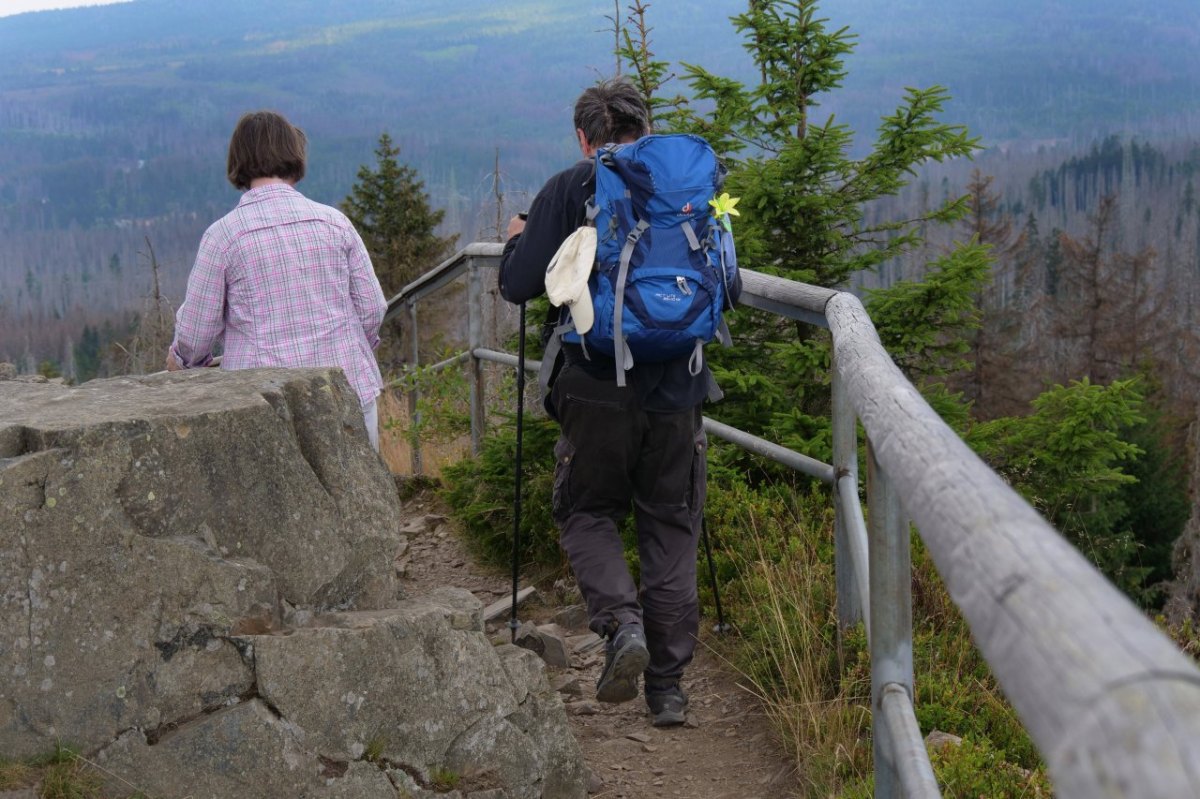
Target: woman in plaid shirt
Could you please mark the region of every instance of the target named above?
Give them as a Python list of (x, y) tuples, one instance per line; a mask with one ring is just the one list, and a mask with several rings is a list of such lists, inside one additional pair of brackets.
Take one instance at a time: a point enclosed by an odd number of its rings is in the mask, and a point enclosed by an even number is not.
[(212, 225), (204, 234), (188, 282), (186, 297), (177, 314), (175, 338), (167, 354), (167, 370), (203, 367), (212, 362), (214, 348), (224, 339), (222, 369), (331, 366), (341, 368), (360, 399), (371, 444), (378, 450), (376, 398), (384, 385), (374, 354), (387, 305), (364, 244), (348, 218), (337, 209), (306, 199), (294, 186), (304, 177), (306, 166), (306, 136), (277, 112), (260, 111), (243, 115), (232, 134), (228, 157), (228, 180), (244, 193), (235, 209)]

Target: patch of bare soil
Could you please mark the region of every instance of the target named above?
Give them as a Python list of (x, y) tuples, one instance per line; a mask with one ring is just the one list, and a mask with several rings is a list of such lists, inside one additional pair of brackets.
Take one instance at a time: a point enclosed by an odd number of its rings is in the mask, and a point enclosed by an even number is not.
[[(547, 678), (561, 693), (570, 723), (592, 774), (590, 794), (607, 799), (655, 799), (675, 796), (696, 799), (773, 799), (798, 795), (792, 762), (779, 749), (758, 700), (738, 684), (738, 677), (709, 646), (713, 633), (704, 631), (695, 659), (683, 681), (690, 700), (688, 723), (672, 729), (654, 729), (642, 698), (614, 706), (595, 701), (594, 688), (604, 661), (602, 646), (587, 647), (589, 633), (582, 618), (571, 624), (570, 591), (552, 590), (541, 592), (518, 608), (519, 621), (543, 624), (555, 621), (564, 628), (570, 664), (566, 669), (547, 666)], [(441, 585), (467, 588), (487, 606), (511, 597), (511, 575), (474, 563), (454, 525), (434, 497), (424, 494), (405, 502), (403, 530), (409, 545), (397, 563), (404, 574), (403, 587), (411, 597)], [(502, 616), (488, 625), (488, 633), (497, 643), (510, 640), (507, 603)]]

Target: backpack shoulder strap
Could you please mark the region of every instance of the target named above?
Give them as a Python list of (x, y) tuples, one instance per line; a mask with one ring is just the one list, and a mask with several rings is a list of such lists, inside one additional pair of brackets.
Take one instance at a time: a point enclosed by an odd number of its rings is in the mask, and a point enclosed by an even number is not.
[(625, 371), (633, 367), (633, 358), (623, 334), (622, 323), (625, 285), (633, 252), (642, 235), (649, 227), (649, 222), (643, 219), (629, 233), (620, 255), (618, 275), (614, 290), (613, 338), (616, 367), (616, 382), (619, 387), (626, 386)]

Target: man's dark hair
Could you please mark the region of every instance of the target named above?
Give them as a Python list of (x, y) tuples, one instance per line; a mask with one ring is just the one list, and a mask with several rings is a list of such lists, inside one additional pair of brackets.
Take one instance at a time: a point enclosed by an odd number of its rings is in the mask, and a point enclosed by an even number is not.
[(650, 115), (648, 107), (637, 88), (625, 78), (617, 78), (604, 81), (582, 93), (576, 103), (574, 113), (574, 123), (576, 128), (583, 131), (584, 137), (591, 146), (599, 147), (609, 143), (617, 143), (636, 139), (650, 132)]
[(227, 174), (229, 180), (238, 190), (248, 190), (254, 178), (273, 177), (299, 183), (306, 173), (306, 136), (301, 129), (293, 125), (283, 115), (270, 111), (257, 111), (243, 115), (236, 125), (229, 144)]

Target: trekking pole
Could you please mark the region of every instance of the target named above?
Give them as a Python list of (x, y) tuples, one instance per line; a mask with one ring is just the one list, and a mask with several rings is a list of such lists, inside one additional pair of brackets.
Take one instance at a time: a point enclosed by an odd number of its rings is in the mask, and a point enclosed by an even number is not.
[(525, 348), (526, 306), (523, 301), (519, 308), (519, 338), (518, 349), (516, 439), (514, 481), (514, 512), (512, 558), (512, 600), (509, 624), (511, 639), (514, 643), (519, 624), (517, 614), (519, 583), (519, 557), (522, 487), (522, 465), (523, 417), (525, 382)]
[(702, 517), (702, 533), (713, 593), (718, 622), (714, 629), (715, 633), (727, 633), (733, 628), (725, 622), (720, 599), (711, 546), (706, 517)]

